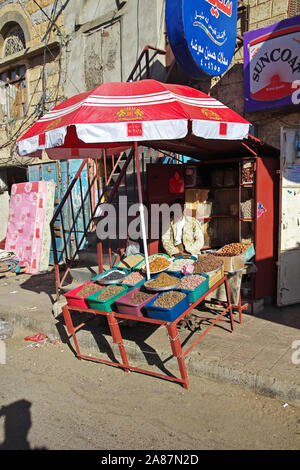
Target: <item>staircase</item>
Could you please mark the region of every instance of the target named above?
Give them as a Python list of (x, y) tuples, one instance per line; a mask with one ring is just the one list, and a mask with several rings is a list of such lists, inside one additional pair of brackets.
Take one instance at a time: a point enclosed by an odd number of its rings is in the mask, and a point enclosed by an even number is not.
[[(118, 233), (100, 241), (96, 234), (96, 228), (103, 203), (108, 203), (114, 205), (117, 223), (117, 233), (120, 222), (127, 216), (129, 207), (138, 202), (138, 197), (134, 150), (108, 157), (103, 151), (102, 158), (94, 162), (95, 168), (94, 174), (89, 176), (87, 194), (82, 194), (82, 183), (81, 178), (83, 170), (89, 167), (88, 158), (83, 162), (56, 211), (50, 223), (54, 256), (54, 262), (57, 298), (64, 292), (68, 291), (88, 281), (94, 276), (118, 262), (123, 255), (127, 240), (127, 233), (120, 238)], [(157, 56), (166, 54), (166, 52), (151, 46), (146, 46), (140, 56), (127, 81), (134, 81), (147, 78), (154, 78), (163, 81), (161, 63), (157, 60)], [(146, 202), (146, 168), (148, 163), (154, 163), (162, 154), (149, 148), (144, 147), (140, 150), (140, 166), (142, 190)], [(55, 229), (58, 220), (61, 220), (63, 264), (58, 262)], [(76, 186), (78, 195), (78, 185), (80, 185), (81, 197), (81, 203), (74, 213), (74, 202)], [(119, 197), (126, 197), (126, 204), (120, 214)], [(77, 223), (78, 219), (83, 220), (83, 230), (77, 230)], [(69, 226), (66, 221), (64, 228), (63, 219), (68, 212)], [(69, 236), (73, 240), (71, 253), (68, 244)], [(89, 214), (84, 203), (88, 197), (89, 203)], [(127, 220), (126, 227), (135, 218), (136, 214)]]

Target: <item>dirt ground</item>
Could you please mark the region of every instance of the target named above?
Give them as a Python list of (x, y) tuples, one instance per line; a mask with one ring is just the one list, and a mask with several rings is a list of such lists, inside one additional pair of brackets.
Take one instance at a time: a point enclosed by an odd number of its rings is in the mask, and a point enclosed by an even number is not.
[(0, 449), (99, 450), (139, 450), (266, 449), (300, 449), (300, 407), (262, 396), (235, 386), (190, 376), (190, 387), (187, 391), (178, 384), (133, 372), (127, 374), (119, 368), (89, 361), (79, 361), (67, 344), (60, 343), (54, 344), (46, 343), (36, 347), (24, 339), (31, 332), (15, 326), (13, 337), (6, 339), (6, 364), (0, 364), (1, 387), (0, 392)]

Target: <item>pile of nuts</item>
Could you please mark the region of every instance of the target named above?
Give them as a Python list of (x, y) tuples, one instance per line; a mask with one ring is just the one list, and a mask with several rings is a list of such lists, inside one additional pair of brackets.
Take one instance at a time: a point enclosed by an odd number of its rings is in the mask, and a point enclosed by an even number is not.
[(165, 287), (178, 285), (180, 281), (179, 280), (176, 276), (173, 276), (165, 273), (161, 273), (154, 279), (146, 282), (144, 286), (154, 288), (161, 287)]
[(144, 278), (145, 280), (145, 276), (138, 272), (132, 272), (132, 273), (125, 277), (122, 281), (123, 284), (134, 285), (143, 280)]
[(124, 287), (120, 286), (116, 286), (112, 285), (102, 290), (99, 296), (97, 296), (97, 300), (105, 301), (119, 293), (124, 290), (125, 290)]
[(118, 265), (118, 267), (129, 268), (131, 268), (143, 260), (145, 258), (141, 255), (139, 254), (132, 254), (134, 255), (130, 255), (123, 259)]
[(89, 295), (103, 288), (103, 286), (99, 286), (99, 284), (96, 284), (92, 283), (84, 286), (76, 293), (76, 296), (84, 297)]
[(242, 217), (245, 218), (253, 218), (254, 214), (254, 203), (253, 199), (250, 199), (244, 202), (241, 202), (241, 207)]
[(153, 305), (157, 307), (160, 307), (168, 309), (172, 308), (176, 305), (186, 297), (186, 294), (176, 291), (169, 291), (159, 296), (155, 301)]
[(249, 244), (241, 243), (230, 243), (232, 244), (225, 245), (220, 251), (216, 252), (214, 252), (214, 256), (227, 256), (231, 257), (232, 256), (236, 256), (241, 254), (248, 249), (250, 245)]
[(198, 261), (195, 262), (193, 266), (194, 266), (194, 272), (197, 273), (205, 273), (217, 270), (218, 269), (223, 265), (223, 261), (219, 259), (215, 256), (212, 254), (206, 254), (204, 255), (199, 255), (198, 257)]
[(181, 289), (187, 289), (191, 290), (196, 288), (206, 280), (206, 278), (205, 277), (200, 275), (201, 274), (196, 274), (192, 275), (185, 277), (182, 279), (178, 288)]
[(129, 303), (134, 305), (138, 305), (148, 300), (152, 297), (153, 297), (153, 294), (149, 294), (144, 292), (138, 291), (134, 293), (128, 300)]

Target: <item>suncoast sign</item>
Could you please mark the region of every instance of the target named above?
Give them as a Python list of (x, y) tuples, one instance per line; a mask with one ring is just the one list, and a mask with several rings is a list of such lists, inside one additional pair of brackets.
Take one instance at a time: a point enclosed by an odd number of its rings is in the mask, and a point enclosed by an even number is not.
[(168, 36), (172, 50), (177, 61), (185, 72), (190, 76), (194, 78), (201, 78), (205, 75), (218, 76), (224, 73), (230, 65), (235, 51), (237, 31), (237, 0), (166, 0), (166, 24)]
[(272, 25), (268, 27), (246, 33), (244, 36), (244, 55), (245, 111), (256, 111), (291, 105), (300, 103), (297, 96), (300, 85), (300, 15)]

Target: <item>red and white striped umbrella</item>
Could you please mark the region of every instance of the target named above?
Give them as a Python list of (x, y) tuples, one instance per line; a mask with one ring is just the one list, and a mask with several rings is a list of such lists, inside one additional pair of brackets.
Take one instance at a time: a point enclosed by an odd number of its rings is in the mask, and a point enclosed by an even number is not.
[(237, 140), (248, 138), (249, 122), (217, 100), (196, 89), (186, 86), (162, 83), (151, 79), (134, 82), (112, 82), (103, 84), (89, 92), (77, 95), (64, 101), (40, 118), (18, 141), (17, 150), (20, 156), (39, 156), (44, 148), (50, 157), (55, 159), (99, 157), (101, 148), (115, 153), (131, 146), (136, 142), (183, 139), (189, 134), (206, 139)]

